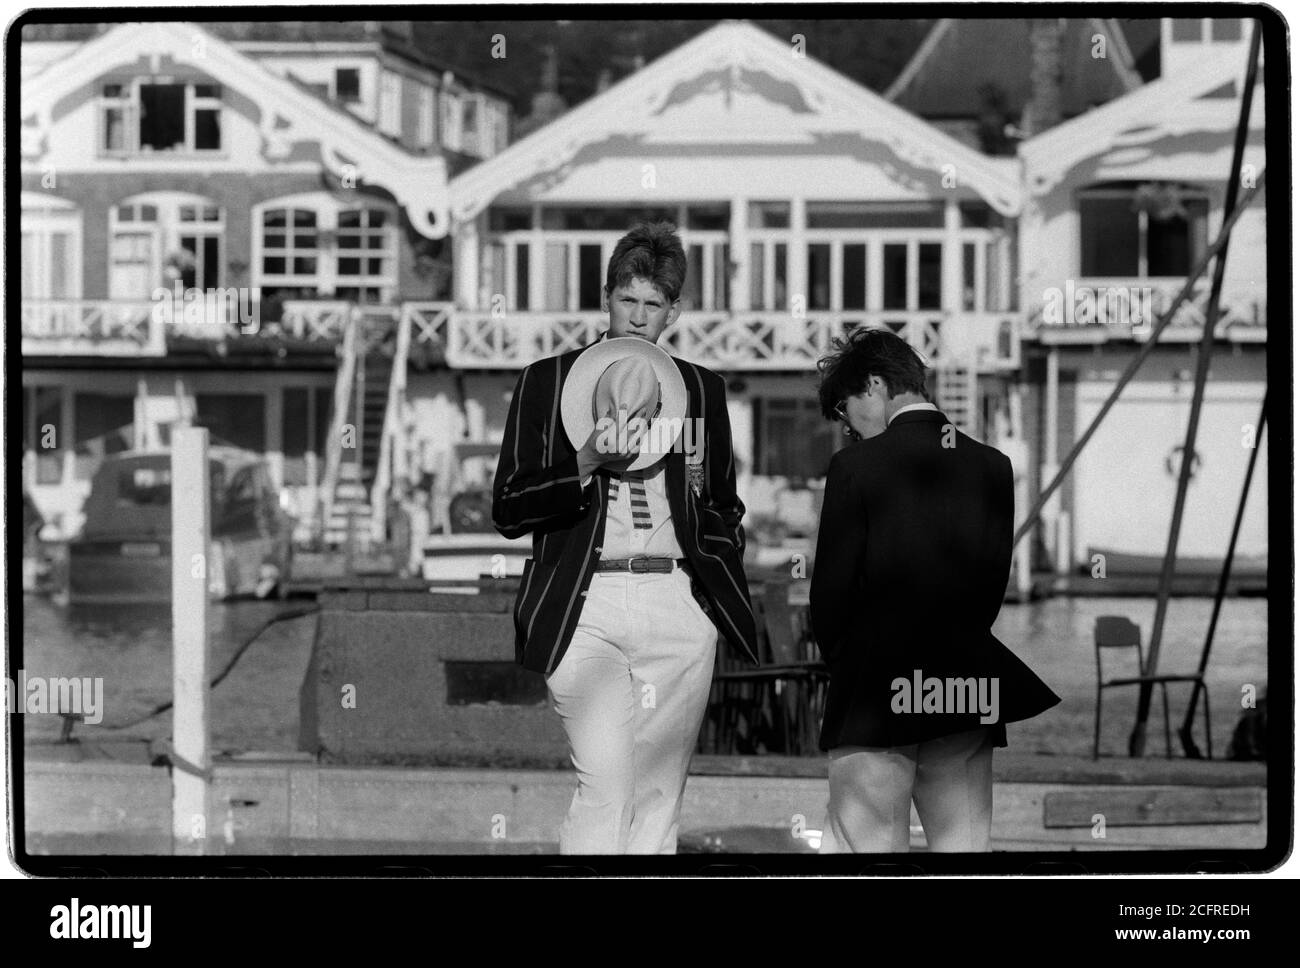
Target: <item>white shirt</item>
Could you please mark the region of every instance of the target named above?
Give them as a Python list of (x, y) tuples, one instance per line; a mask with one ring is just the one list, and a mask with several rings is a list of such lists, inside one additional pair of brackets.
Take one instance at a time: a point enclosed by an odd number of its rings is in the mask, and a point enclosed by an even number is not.
[(911, 411), (918, 411), (925, 410), (939, 412), (939, 408), (933, 403), (929, 401), (911, 404), (901, 407), (890, 416), (887, 421), (887, 426), (894, 418), (903, 413)]
[[(618, 483), (617, 492), (608, 505), (603, 538), (599, 546), (601, 559), (616, 559), (643, 556), (681, 558), (684, 554), (676, 538), (666, 487), (666, 471), (667, 462), (666, 457), (645, 470), (624, 472)], [(633, 476), (643, 479), (651, 520), (651, 529), (636, 529), (633, 524), (630, 497), (630, 480)], [(610, 487), (604, 476), (597, 476), (597, 486)], [(589, 482), (589, 477), (582, 482), (584, 486)]]

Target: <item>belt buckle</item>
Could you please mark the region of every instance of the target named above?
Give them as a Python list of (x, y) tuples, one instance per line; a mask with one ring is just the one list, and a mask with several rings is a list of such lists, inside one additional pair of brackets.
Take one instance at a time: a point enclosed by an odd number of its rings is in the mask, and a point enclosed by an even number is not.
[(656, 559), (647, 557), (629, 559), (629, 571), (640, 573), (664, 573), (671, 572), (674, 564), (671, 560)]

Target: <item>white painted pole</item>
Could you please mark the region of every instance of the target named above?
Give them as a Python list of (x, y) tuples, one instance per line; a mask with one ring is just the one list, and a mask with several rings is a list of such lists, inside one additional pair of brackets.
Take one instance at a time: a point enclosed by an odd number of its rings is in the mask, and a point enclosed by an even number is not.
[(203, 854), (208, 833), (210, 781), (186, 768), (189, 763), (205, 774), (210, 770), (208, 686), (209, 679), (208, 602), (210, 532), (208, 454), (208, 429), (178, 426), (173, 432), (171, 455), (172, 506), (173, 723), (172, 823), (174, 855)]
[[(1058, 434), (1060, 395), (1059, 367), (1059, 349), (1054, 346), (1048, 351), (1046, 363), (1045, 398), (1043, 437), (1044, 442), (1040, 482), (1046, 482), (1052, 480), (1060, 468)], [(1060, 532), (1057, 524), (1060, 511), (1060, 490), (1052, 494), (1044, 506), (1042, 518), (1044, 526), (1043, 535), (1049, 552), (1055, 560), (1059, 560), (1058, 538)]]

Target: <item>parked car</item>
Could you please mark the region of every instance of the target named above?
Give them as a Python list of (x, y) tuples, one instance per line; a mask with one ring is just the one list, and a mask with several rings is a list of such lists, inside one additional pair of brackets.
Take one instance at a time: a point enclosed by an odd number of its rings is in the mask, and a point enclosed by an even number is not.
[[(133, 603), (170, 601), (172, 581), (170, 452), (166, 451), (129, 451), (105, 457), (94, 475), (84, 509), (85, 523), (79, 536), (69, 543), (69, 602), (73, 603)], [(205, 565), (210, 597), (218, 599), (244, 595), (267, 597), (277, 591), (282, 597), (291, 566), (293, 519), (284, 512), (264, 458), (236, 448), (214, 447), (209, 450), (211, 546)]]

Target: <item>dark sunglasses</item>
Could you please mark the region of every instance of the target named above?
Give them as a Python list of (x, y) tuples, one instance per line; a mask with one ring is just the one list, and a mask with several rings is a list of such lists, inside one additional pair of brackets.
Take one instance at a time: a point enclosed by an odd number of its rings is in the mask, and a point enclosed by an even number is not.
[(844, 435), (854, 440), (858, 440), (862, 439), (860, 434), (853, 428), (847, 416), (846, 409), (846, 401), (841, 400), (832, 411), (840, 421), (844, 424), (843, 431)]

